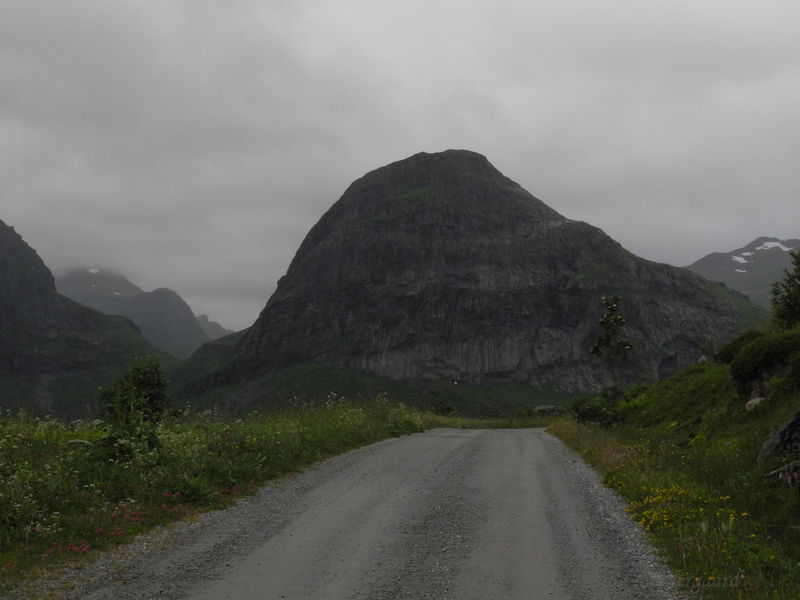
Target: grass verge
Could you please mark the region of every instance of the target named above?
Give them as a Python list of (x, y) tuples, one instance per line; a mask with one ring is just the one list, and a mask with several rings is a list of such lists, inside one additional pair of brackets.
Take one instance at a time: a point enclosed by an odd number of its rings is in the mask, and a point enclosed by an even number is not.
[(123, 461), (110, 455), (101, 443), (107, 432), (103, 421), (68, 426), (54, 420), (33, 418), (24, 414), (0, 413), (0, 593), (62, 567), (77, 567), (98, 553), (157, 526), (188, 518), (201, 511), (226, 507), (236, 498), (251, 492), (265, 481), (302, 468), (330, 456), (390, 437), (421, 431), (436, 421), (381, 398), (359, 405), (333, 397), (321, 406), (299, 406), (278, 415), (253, 415), (232, 421), (207, 411), (181, 422), (164, 423), (158, 426), (159, 451), (138, 452)]
[(697, 597), (758, 600), (800, 598), (800, 536), (798, 491), (770, 475), (771, 465), (756, 465), (754, 458), (758, 443), (764, 440), (764, 415), (743, 415), (745, 409), (731, 406), (725, 411), (714, 405), (706, 415), (706, 424), (716, 420), (716, 428), (703, 428), (702, 419), (682, 425), (674, 420), (644, 429), (631, 424), (609, 430), (561, 419), (548, 429), (578, 452), (599, 471), (607, 485), (621, 494), (628, 502), (630, 516), (642, 526), (686, 588), (697, 592)]

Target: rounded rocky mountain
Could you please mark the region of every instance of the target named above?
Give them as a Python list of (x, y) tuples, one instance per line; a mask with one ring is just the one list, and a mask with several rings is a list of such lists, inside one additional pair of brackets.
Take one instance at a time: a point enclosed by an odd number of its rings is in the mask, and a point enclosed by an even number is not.
[(626, 332), (637, 348), (629, 370), (660, 378), (700, 359), (704, 342), (729, 338), (757, 313), (740, 295), (686, 271), (637, 258), (595, 227), (565, 218), (494, 168), (485, 157), (470, 151), (454, 150), (433, 154), (421, 153), (376, 170), (355, 181), (309, 232), (273, 296), (237, 350), (226, 378), (244, 380), (297, 363), (314, 362), (347, 367), (396, 379), (441, 379), (474, 383), (519, 382), (567, 391), (590, 390), (609, 384), (606, 369), (591, 360), (587, 352), (597, 337), (603, 295), (619, 294), (623, 299), (622, 311), (629, 320)]

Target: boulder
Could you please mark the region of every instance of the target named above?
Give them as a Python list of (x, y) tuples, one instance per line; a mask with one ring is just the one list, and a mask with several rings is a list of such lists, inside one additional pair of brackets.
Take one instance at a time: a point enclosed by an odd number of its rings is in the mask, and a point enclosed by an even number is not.
[(793, 417), (768, 437), (759, 450), (757, 457), (757, 462), (763, 462), (771, 457), (780, 456), (790, 456), (795, 458), (800, 457), (800, 409), (793, 416)]

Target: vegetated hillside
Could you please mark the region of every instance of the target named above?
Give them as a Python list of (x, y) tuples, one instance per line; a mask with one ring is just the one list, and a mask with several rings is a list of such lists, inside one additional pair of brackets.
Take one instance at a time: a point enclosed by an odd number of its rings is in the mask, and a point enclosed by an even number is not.
[(702, 589), (704, 598), (794, 598), (800, 588), (800, 539), (797, 535), (799, 503), (797, 489), (800, 478), (800, 399), (800, 328), (786, 331), (748, 332), (717, 351), (716, 361), (697, 364), (649, 388), (628, 389), (624, 401), (608, 409), (602, 420), (613, 423), (612, 427), (582, 426), (565, 421), (550, 429), (584, 454), (606, 477), (606, 482), (630, 501), (630, 514), (646, 528), (688, 587)]
[(143, 336), (156, 346), (177, 357), (186, 358), (204, 343), (230, 333), (217, 323), (209, 320), (207, 316), (195, 317), (187, 303), (175, 292), (167, 288), (160, 288), (150, 292), (145, 292), (122, 275), (107, 269), (89, 268), (79, 268), (71, 271), (56, 279), (57, 288), (61, 293), (74, 300), (109, 315), (121, 315), (130, 318), (140, 329)]
[(158, 353), (139, 333), (136, 327), (126, 318), (108, 316), (70, 300), (56, 291), (53, 276), (36, 253), (13, 228), (0, 221), (0, 407), (8, 408), (23, 407), (36, 411), (71, 416), (92, 414), (98, 385), (107, 382), (128, 364), (134, 355), (148, 355)]
[(312, 363), (298, 364), (265, 374), (248, 382), (216, 386), (209, 389), (197, 386), (197, 374), (214, 371), (219, 360), (230, 356), (230, 349), (217, 343), (224, 340), (227, 346), (228, 337), (206, 344), (187, 361), (176, 365), (169, 373), (169, 379), (174, 383), (169, 392), (175, 402), (196, 409), (212, 408), (228, 415), (243, 415), (254, 409), (325, 403), (330, 398), (344, 398), (360, 402), (368, 402), (377, 397), (384, 396), (395, 402), (401, 402), (411, 407), (440, 415), (491, 418), (497, 417), (504, 418), (531, 414), (532, 409), (542, 405), (567, 407), (573, 399), (572, 395), (551, 391), (537, 391), (524, 384), (473, 385), (443, 380), (393, 380), (386, 377), (368, 374), (353, 369)]
[(800, 240), (796, 239), (780, 240), (773, 237), (760, 237), (745, 246), (729, 252), (716, 252), (703, 257), (686, 268), (712, 281), (719, 281), (734, 289), (746, 294), (752, 302), (765, 308), (770, 308), (772, 284), (781, 278), (785, 269), (790, 266), (790, 250), (800, 249)]
[(628, 376), (662, 378), (700, 358), (704, 342), (725, 340), (762, 315), (741, 295), (687, 271), (637, 258), (595, 227), (563, 217), (495, 169), (483, 155), (453, 150), (435, 154), (422, 153), (376, 170), (355, 181), (310, 231), (260, 317), (221, 368), (205, 382), (208, 386), (254, 380), (268, 373), (301, 363), (318, 363), (400, 380), (417, 379), (487, 385), (514, 383), (566, 392), (597, 389), (610, 383), (603, 365), (587, 360), (587, 352), (597, 337), (603, 294), (619, 294), (623, 297), (622, 312), (629, 322), (626, 332), (637, 348)]

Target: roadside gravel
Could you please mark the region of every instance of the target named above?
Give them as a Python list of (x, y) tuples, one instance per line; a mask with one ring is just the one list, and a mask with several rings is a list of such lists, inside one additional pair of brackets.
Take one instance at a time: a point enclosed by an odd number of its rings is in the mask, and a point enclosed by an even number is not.
[(203, 515), (196, 521), (153, 532), (79, 570), (19, 597), (31, 598), (49, 593), (55, 598), (94, 600), (222, 600), (226, 598), (357, 599), (409, 598), (470, 599), (682, 599), (674, 579), (636, 525), (625, 515), (623, 502), (602, 484), (595, 472), (556, 439), (542, 430), (459, 430), (439, 429), (374, 444), (325, 461), (305, 472), (274, 482), (228, 509)]

